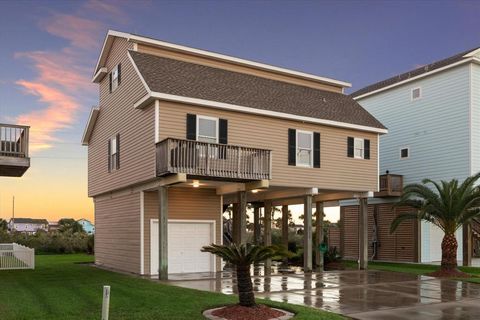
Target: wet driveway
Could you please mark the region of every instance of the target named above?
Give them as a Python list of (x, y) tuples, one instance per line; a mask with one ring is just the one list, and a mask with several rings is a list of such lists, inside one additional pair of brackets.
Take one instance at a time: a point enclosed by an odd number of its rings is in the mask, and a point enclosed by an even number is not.
[[(480, 319), (480, 285), (452, 280), (442, 280), (424, 276), (401, 273), (371, 270), (367, 271), (345, 271), (304, 274), (298, 271), (290, 274), (279, 274), (275, 272), (267, 276), (263, 274), (262, 269), (255, 269), (253, 280), (257, 298), (267, 299), (309, 306), (346, 315), (358, 319), (387, 319), (392, 320), (411, 319), (460, 319), (464, 320), (473, 319)], [(233, 294), (236, 289), (233, 273), (228, 272), (213, 274), (172, 275), (169, 284), (196, 289)]]

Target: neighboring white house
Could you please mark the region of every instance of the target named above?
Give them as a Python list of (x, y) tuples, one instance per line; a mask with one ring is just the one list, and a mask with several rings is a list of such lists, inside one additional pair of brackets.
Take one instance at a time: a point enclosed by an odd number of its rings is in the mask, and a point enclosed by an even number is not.
[(89, 220), (82, 218), (83, 219), (79, 219), (77, 222), (82, 225), (84, 231), (88, 234), (95, 234), (95, 226)]
[[(480, 48), (476, 48), (379, 82), (354, 92), (350, 95), (388, 128), (390, 134), (380, 137), (380, 172), (403, 175), (404, 184), (420, 182), (424, 177), (438, 181), (456, 178), (462, 181), (467, 177), (480, 171)], [(436, 262), (441, 260), (441, 244), (443, 233), (438, 228), (429, 223), (423, 222), (420, 227), (421, 246), (420, 251), (421, 262)], [(462, 260), (462, 229), (457, 232), (457, 239), (459, 244), (458, 259)], [(370, 203), (396, 202), (399, 198), (368, 199)]]
[(35, 233), (39, 230), (48, 231), (49, 227), (49, 222), (45, 219), (20, 218), (11, 218), (8, 225), (9, 230), (14, 231), (30, 233)]

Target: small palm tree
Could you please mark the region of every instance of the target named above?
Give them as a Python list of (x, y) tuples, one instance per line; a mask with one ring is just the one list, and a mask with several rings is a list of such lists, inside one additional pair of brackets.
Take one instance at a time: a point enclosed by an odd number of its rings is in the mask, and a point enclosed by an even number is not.
[(409, 219), (415, 219), (427, 221), (439, 227), (444, 233), (444, 237), (441, 244), (442, 254), (441, 268), (440, 272), (444, 274), (451, 274), (459, 272), (457, 268), (457, 252), (458, 244), (454, 233), (463, 225), (468, 224), (474, 218), (479, 216), (480, 212), (480, 189), (475, 185), (480, 176), (480, 172), (475, 175), (467, 178), (463, 183), (459, 184), (458, 180), (435, 182), (429, 179), (424, 179), (421, 184), (410, 184), (405, 186), (403, 195), (395, 207), (402, 206), (408, 206), (416, 210), (416, 212), (399, 214), (394, 220), (391, 225), (392, 234), (402, 222)]
[(254, 263), (261, 262), (279, 255), (281, 250), (274, 246), (260, 246), (249, 244), (242, 244), (220, 245), (212, 244), (202, 248), (202, 252), (208, 252), (218, 256), (228, 263), (233, 264), (236, 268), (237, 283), (239, 298), (239, 304), (242, 306), (251, 307), (255, 306), (255, 300), (250, 272), (250, 266)]

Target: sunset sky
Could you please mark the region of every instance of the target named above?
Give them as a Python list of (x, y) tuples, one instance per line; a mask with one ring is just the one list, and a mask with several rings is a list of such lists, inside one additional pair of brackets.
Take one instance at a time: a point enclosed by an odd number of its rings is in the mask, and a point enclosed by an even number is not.
[(0, 218), (10, 218), (12, 209), (12, 196), (16, 197), (16, 216), (39, 217), (56, 220), (62, 217), (85, 218), (93, 219), (93, 204), (87, 196), (86, 148), (81, 146), (80, 141), (89, 110), (98, 102), (98, 88), (90, 80), (106, 31), (112, 29), (145, 35), (171, 42), (204, 49), (347, 81), (353, 83), (353, 90), (396, 74), (480, 45), (480, 2), (475, 1), (249, 1), (42, 1), (4, 1), (0, 2), (0, 122), (31, 125), (31, 167), (22, 178), (0, 178)]

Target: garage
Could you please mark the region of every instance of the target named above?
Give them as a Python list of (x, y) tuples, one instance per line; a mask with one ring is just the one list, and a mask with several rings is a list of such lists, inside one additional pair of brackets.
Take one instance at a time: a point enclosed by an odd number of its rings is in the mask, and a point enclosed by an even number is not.
[[(208, 220), (203, 221), (199, 220), (169, 220), (168, 229), (168, 268), (169, 274), (181, 273), (210, 272), (214, 272), (214, 258), (211, 254), (200, 252), (201, 248), (214, 242), (215, 236), (215, 222)], [(152, 274), (158, 274), (158, 219), (151, 219), (151, 233), (150, 237), (151, 241), (151, 266)]]

